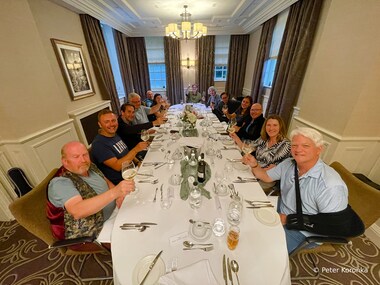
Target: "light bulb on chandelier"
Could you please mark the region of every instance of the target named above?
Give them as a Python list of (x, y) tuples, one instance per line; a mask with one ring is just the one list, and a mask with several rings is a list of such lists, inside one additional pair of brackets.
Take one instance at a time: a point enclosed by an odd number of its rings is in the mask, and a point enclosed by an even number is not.
[(187, 12), (188, 5), (184, 5), (184, 7), (185, 11), (179, 15), (183, 18), (180, 25), (180, 29), (178, 29), (178, 25), (175, 23), (171, 23), (166, 26), (165, 30), (166, 36), (169, 36), (176, 39), (195, 39), (207, 35), (207, 27), (205, 26), (201, 23), (197, 22), (192, 25), (191, 21), (190, 23), (190, 18), (191, 14)]

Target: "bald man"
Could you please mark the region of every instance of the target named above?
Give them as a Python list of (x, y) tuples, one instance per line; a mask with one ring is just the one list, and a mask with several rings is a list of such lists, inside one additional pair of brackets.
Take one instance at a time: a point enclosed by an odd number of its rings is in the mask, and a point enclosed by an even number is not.
[(87, 236), (97, 236), (100, 232), (104, 223), (111, 215), (116, 206), (120, 207), (125, 196), (129, 193), (134, 190), (134, 181), (122, 181), (116, 186), (106, 178), (95, 165), (91, 163), (87, 149), (81, 142), (73, 141), (64, 145), (61, 150), (61, 158), (62, 166), (58, 171), (55, 178), (50, 181), (48, 188), (48, 203), (47, 214), (52, 226), (53, 235), (59, 240)]
[(260, 136), (261, 129), (264, 123), (265, 119), (263, 115), (262, 105), (258, 103), (253, 103), (250, 109), (250, 116), (247, 116), (243, 123), (241, 127), (235, 126), (237, 133), (238, 137), (242, 140), (244, 139), (255, 140), (259, 138)]

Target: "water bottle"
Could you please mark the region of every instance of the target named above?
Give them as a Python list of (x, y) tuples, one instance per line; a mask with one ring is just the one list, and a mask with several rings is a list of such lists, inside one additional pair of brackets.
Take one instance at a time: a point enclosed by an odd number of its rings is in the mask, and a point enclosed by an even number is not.
[(191, 208), (195, 209), (200, 208), (201, 204), (201, 198), (202, 200), (201, 193), (201, 192), (198, 186), (198, 182), (197, 184), (196, 180), (193, 184), (193, 186), (190, 192), (189, 199), (189, 201)]

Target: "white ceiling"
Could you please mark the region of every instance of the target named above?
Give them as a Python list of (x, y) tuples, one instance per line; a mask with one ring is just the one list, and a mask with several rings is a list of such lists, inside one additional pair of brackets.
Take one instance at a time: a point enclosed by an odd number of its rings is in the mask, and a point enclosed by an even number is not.
[(229, 34), (243, 34), (250, 33), (267, 20), (299, 0), (197, 0), (189, 0), (185, 1), (179, 0), (50, 0), (53, 2), (79, 13), (86, 13), (96, 18), (129, 36), (164, 36), (165, 26), (171, 22), (180, 22), (181, 18), (180, 15), (184, 10), (183, 6), (188, 5), (188, 12), (192, 13), (191, 20), (201, 22), (208, 27), (208, 34), (212, 35)]

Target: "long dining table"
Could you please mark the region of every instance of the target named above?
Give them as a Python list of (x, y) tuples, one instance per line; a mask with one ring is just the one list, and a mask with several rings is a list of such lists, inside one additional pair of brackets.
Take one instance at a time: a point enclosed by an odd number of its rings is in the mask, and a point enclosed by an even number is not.
[[(139, 285), (146, 274), (153, 259), (161, 250), (160, 262), (153, 275), (162, 275), (174, 270), (179, 271), (205, 259), (209, 263), (210, 269), (218, 284), (232, 284), (230, 279), (226, 280), (223, 270), (223, 257), (237, 261), (239, 265), (238, 275), (240, 284), (266, 284), (270, 285), (283, 284), (291, 284), (290, 277), (289, 262), (284, 231), (274, 207), (251, 209), (247, 208), (248, 204), (243, 201), (243, 211), (240, 225), (240, 240), (235, 250), (228, 250), (226, 239), (228, 227), (227, 210), (231, 200), (230, 195), (218, 196), (214, 192), (214, 184), (217, 178), (215, 172), (223, 173), (225, 165), (229, 163), (233, 170), (228, 175), (231, 182), (239, 177), (253, 177), (249, 167), (239, 162), (229, 162), (242, 156), (239, 149), (233, 145), (224, 146), (225, 135), (218, 134), (221, 126), (210, 111), (199, 105), (192, 106), (213, 124), (202, 128), (202, 119), (197, 119), (198, 141), (206, 140), (207, 135), (201, 133), (206, 130), (213, 135), (213, 148), (221, 151), (222, 157), (210, 157), (205, 154), (205, 160), (211, 167), (211, 177), (204, 188), (210, 192), (211, 198), (202, 197), (201, 208), (191, 209), (188, 200), (182, 200), (180, 196), (180, 185), (174, 185), (170, 179), (174, 174), (181, 175), (180, 160), (173, 160), (159, 167), (149, 165), (153, 162), (167, 162), (176, 150), (183, 155), (183, 144), (194, 139), (183, 137), (177, 140), (173, 139), (169, 130), (178, 130), (179, 114), (183, 112), (185, 105), (175, 105), (170, 108), (168, 114), (169, 121), (157, 131), (156, 136), (138, 172), (143, 173), (153, 172), (152, 180), (159, 179), (157, 184), (137, 182), (145, 181), (147, 177), (137, 175), (135, 179), (138, 189), (136, 193), (127, 196), (117, 214), (111, 235), (114, 276), (114, 283), (122, 285)], [(200, 242), (192, 235), (190, 219), (212, 223), (215, 218), (222, 218), (226, 224), (226, 233), (222, 236), (215, 236), (210, 229), (202, 238), (201, 243), (213, 243), (213, 251), (196, 250), (184, 250), (183, 241)], [(248, 200), (269, 200), (257, 181), (245, 183), (234, 183), (234, 187), (241, 197)], [(156, 223), (142, 231), (134, 230), (124, 230), (120, 226), (126, 223), (139, 223), (146, 222)], [(167, 209), (161, 208), (161, 187), (165, 196), (169, 192), (171, 196), (171, 206)], [(151, 276), (144, 284), (158, 284), (158, 276)], [(238, 284), (235, 274), (231, 274), (233, 283)], [(200, 283), (194, 280), (194, 284), (210, 284), (205, 281)], [(200, 149), (205, 152), (206, 141)], [(192, 273), (197, 277), (197, 272)], [(219, 206), (216, 200), (220, 201)]]

